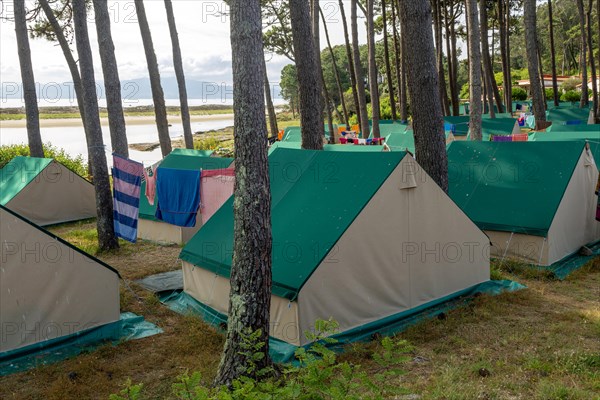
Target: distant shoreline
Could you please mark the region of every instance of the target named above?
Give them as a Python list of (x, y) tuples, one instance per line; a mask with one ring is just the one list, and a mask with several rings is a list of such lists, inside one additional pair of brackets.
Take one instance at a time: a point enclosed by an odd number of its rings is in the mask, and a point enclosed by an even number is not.
[[(58, 118), (56, 119), (40, 119), (40, 127), (84, 127), (80, 118)], [(129, 116), (125, 115), (125, 121), (127, 125), (138, 125), (155, 124), (155, 116)], [(190, 116), (191, 122), (197, 122), (233, 118), (233, 113), (229, 113), (227, 114), (193, 115)], [(5, 128), (26, 128), (26, 119), (20, 119), (18, 120), (0, 120), (0, 129)], [(168, 115), (168, 120), (170, 124), (182, 123), (179, 115)], [(108, 118), (104, 117), (100, 119), (103, 126), (108, 126)]]

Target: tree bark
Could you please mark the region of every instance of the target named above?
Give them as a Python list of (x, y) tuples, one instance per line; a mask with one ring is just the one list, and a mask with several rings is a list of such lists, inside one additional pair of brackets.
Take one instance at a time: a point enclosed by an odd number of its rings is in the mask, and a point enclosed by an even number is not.
[(364, 76), (361, 63), (358, 34), (357, 15), (357, 0), (351, 0), (351, 26), (352, 36), (353, 58), (355, 72), (356, 74), (358, 102), (357, 107), (360, 111), (361, 118), (360, 125), (363, 137), (368, 137), (370, 133), (368, 116), (366, 104), (366, 95), (364, 81)]
[(173, 61), (176, 78), (178, 85), (178, 89), (180, 101), (180, 109), (183, 128), (185, 145), (187, 149), (193, 149), (194, 145), (187, 94), (183, 64), (180, 46), (176, 24), (171, 0), (164, 0), (169, 28), (173, 54)]
[(580, 64), (580, 68), (582, 80), (580, 107), (581, 109), (589, 105), (588, 83), (587, 66), (587, 41), (586, 37), (587, 35), (585, 27), (585, 13), (584, 9), (583, 0), (576, 0), (577, 5), (579, 14), (580, 26), (581, 41)]
[(501, 49), (503, 56), (503, 67), (505, 99), (505, 105), (508, 112), (512, 112), (512, 79), (511, 72), (510, 49), (510, 21), (511, 15), (510, 4), (510, 0), (508, 0), (504, 3), (505, 0), (500, 0), (500, 2), (505, 4), (504, 10), (505, 14), (503, 18), (503, 25), (504, 27), (503, 31), (504, 35), (503, 45)]
[[(271, 132), (271, 136), (277, 138), (279, 131), (277, 123), (277, 119), (275, 110), (272, 99), (270, 82), (269, 81), (267, 72), (266, 61), (263, 54), (263, 64), (264, 78), (263, 80), (266, 106), (268, 115), (269, 123), (269, 128)], [(292, 108), (293, 110), (293, 105), (290, 105)]]
[[(598, 116), (597, 111), (598, 99), (597, 75), (593, 51), (592, 23), (592, 18), (593, 0), (589, 0), (589, 6), (587, 12), (587, 35), (586, 35), (588, 43), (589, 55), (590, 66), (591, 70), (592, 88), (592, 93), (593, 105), (592, 109), (594, 122), (595, 122)], [(600, 35), (599, 38), (600, 41)]]
[(88, 151), (90, 158), (95, 192), (97, 216), (97, 225), (99, 250), (104, 251), (118, 248), (119, 244), (114, 232), (113, 213), (113, 202), (111, 193), (105, 149), (102, 134), (97, 97), (92, 54), (87, 27), (86, 0), (72, 0), (73, 20), (83, 88), (83, 104), (86, 116)]
[(401, 60), (400, 39), (398, 34), (396, 12), (396, 1), (392, 0), (391, 3), (392, 21), (393, 33), (394, 55), (394, 67), (396, 79), (396, 83), (398, 88), (398, 98), (400, 104), (401, 80)]
[(437, 67), (438, 76), (439, 81), (440, 97), (443, 113), (445, 115), (450, 115), (450, 105), (447, 93), (443, 60), (443, 49), (441, 11), (440, 0), (432, 0), (433, 21), (435, 36), (435, 43)]
[(302, 148), (306, 149), (321, 150), (323, 146), (324, 130), (321, 81), (311, 26), (311, 21), (308, 2), (300, 0), (290, 0), (290, 16), (293, 35), (294, 51), (297, 69), (299, 89), (300, 117), (302, 137)]
[[(39, 0), (39, 3), (54, 32), (56, 38), (60, 46), (68, 66), (73, 82), (74, 90), (81, 119), (85, 130), (87, 126), (85, 122), (85, 114), (83, 106), (83, 94), (82, 84), (78, 67), (73, 55), (69, 44), (58, 21), (54, 15), (53, 11), (47, 0)], [(88, 134), (85, 134), (87, 142)], [(89, 154), (87, 159), (90, 159)]]
[(554, 104), (557, 108), (559, 105), (559, 95), (557, 79), (556, 64), (556, 60), (554, 38), (553, 21), (552, 4), (552, 0), (548, 0), (548, 7), (549, 29), (550, 42), (551, 64), (552, 77), (553, 93), (553, 98)]
[(155, 113), (155, 117), (158, 133), (162, 156), (164, 157), (169, 154), (172, 149), (169, 133), (167, 116), (164, 95), (160, 79), (160, 75), (156, 56), (151, 35), (150, 29), (145, 11), (143, 0), (135, 0), (136, 13), (140, 30), (148, 68), (151, 87)]
[(468, 29), (469, 73), (470, 94), (469, 104), (469, 113), (470, 117), (469, 126), (471, 140), (482, 141), (481, 121), (482, 108), (482, 79), (481, 72), (480, 29), (478, 17), (477, 0), (466, 0), (466, 9)]
[(424, 169), (444, 191), (448, 192), (448, 168), (445, 139), (443, 127), (443, 119), (439, 94), (435, 52), (433, 41), (431, 9), (428, 0), (415, 0), (411, 1), (399, 1), (399, 13), (401, 17), (402, 33), (406, 41), (420, 51), (411, 51), (406, 54), (407, 60), (408, 87), (413, 117), (413, 124), (416, 156), (419, 163)]
[[(488, 86), (489, 94), (495, 100), (497, 107), (499, 113), (505, 112), (503, 110), (502, 100), (495, 80), (492, 61), (490, 54), (488, 35), (488, 19), (487, 4), (486, 0), (483, 0), (480, 5), (480, 20), (481, 32), (481, 46), (483, 66), (486, 78), (486, 82)], [(493, 107), (491, 107), (491, 111), (493, 111)]]
[[(380, 138), (380, 133), (379, 125), (380, 115), (379, 88), (378, 81), (378, 72), (376, 62), (375, 34), (374, 23), (374, 0), (367, 0), (367, 27), (368, 49), (368, 64), (369, 86), (372, 111), (372, 133), (374, 138)], [(363, 137), (368, 137), (364, 134), (363, 132)]]
[[(400, 118), (402, 122), (408, 122), (408, 99), (407, 76), (407, 69), (406, 60), (408, 56), (407, 46), (406, 43), (405, 36), (401, 23), (400, 25), (400, 48), (401, 70), (401, 80), (399, 84), (399, 94)], [(401, 9), (400, 0), (396, 0), (398, 1), (397, 5), (398, 15), (399, 20), (401, 20), (399, 13)]]
[[(331, 109), (332, 107), (337, 114), (337, 108), (331, 102), (328, 89), (325, 82), (321, 59), (320, 41), (319, 6), (318, 0), (311, 0), (311, 5), (310, 14), (312, 22), (312, 32), (315, 48), (315, 57), (319, 74), (321, 86), (323, 105), (325, 105), (325, 110), (327, 117), (327, 121), (329, 133), (329, 141), (332, 143), (336, 142)], [(339, 119), (342, 120), (341, 115)]]
[(344, 122), (347, 127), (349, 127), (349, 118), (344, 96), (344, 92), (342, 86), (337, 65), (337, 63), (330, 40), (327, 26), (325, 18), (320, 7), (319, 6), (319, 11), (323, 24), (326, 37), (327, 44), (332, 61), (332, 65), (334, 70), (334, 74), (342, 108), (342, 110), (344, 117)]
[(39, 119), (39, 113), (37, 101), (36, 87), (31, 57), (27, 28), (25, 2), (22, 0), (13, 0), (14, 10), (15, 28), (22, 83), (23, 97), (25, 105), (27, 134), (30, 156), (43, 158), (44, 154), (40, 130)]
[[(230, 280), (231, 284), (226, 341), (223, 354), (215, 380), (215, 385), (231, 385), (234, 380), (245, 375), (256, 378), (256, 373), (270, 365), (269, 348), (269, 326), (270, 318), (272, 245), (271, 228), (271, 206), (267, 146), (267, 138), (263, 88), (264, 78), (261, 11), (259, 0), (230, 0), (230, 13), (233, 78), (234, 118), (234, 141), (236, 152), (234, 203), (234, 247)], [(244, 355), (247, 351), (242, 339), (249, 334), (260, 331), (259, 341), (265, 344), (260, 350), (264, 357), (254, 362), (257, 368), (253, 372), (248, 371), (248, 358)]]
[(524, 0), (524, 13), (525, 37), (529, 77), (533, 104), (533, 111), (536, 121), (546, 121), (545, 110), (545, 106), (543, 98), (543, 90), (539, 74), (537, 51), (538, 44), (536, 26), (536, 0)]
[[(448, 79), (450, 91), (450, 97), (452, 109), (452, 115), (457, 116), (460, 114), (459, 103), (459, 96), (455, 73), (455, 58), (451, 48), (451, 36), (450, 23), (454, 24), (454, 18), (451, 23), (450, 15), (448, 11), (448, 6), (453, 7), (451, 2), (445, 1), (443, 7), (444, 18), (446, 50), (448, 66)], [(445, 3), (450, 3), (449, 5)]]
[(348, 61), (348, 67), (351, 80), (351, 86), (358, 123), (359, 126), (361, 126), (361, 117), (358, 97), (357, 86), (356, 72), (354, 67), (354, 63), (352, 53), (353, 53), (352, 48), (349, 37), (347, 22), (344, 7), (343, 1), (339, 0), (340, 13), (344, 32), (345, 44)]
[(387, 21), (386, 0), (381, 0), (382, 9), (383, 31), (384, 53), (386, 73), (386, 77), (389, 95), (390, 99), (390, 103), (392, 116), (392, 120), (396, 120), (397, 116), (396, 105), (394, 93), (394, 88), (390, 63), (389, 44), (387, 28)]
[(112, 38), (110, 23), (110, 17), (107, 2), (102, 0), (94, 0), (93, 2), (98, 42), (105, 88), (109, 123), (109, 128), (113, 152), (125, 158), (129, 157), (127, 136), (126, 135), (126, 127), (122, 105), (121, 88), (117, 63), (115, 55), (115, 49)]

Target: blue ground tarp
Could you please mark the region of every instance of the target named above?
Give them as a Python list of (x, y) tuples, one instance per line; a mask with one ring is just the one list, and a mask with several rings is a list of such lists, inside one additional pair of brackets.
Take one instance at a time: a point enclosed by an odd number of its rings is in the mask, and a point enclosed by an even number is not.
[(89, 351), (108, 343), (115, 345), (123, 341), (138, 339), (162, 333), (162, 329), (149, 322), (145, 321), (143, 317), (129, 312), (121, 313), (120, 320), (112, 323), (32, 345), (0, 354), (0, 376), (28, 370), (43, 365), (55, 363), (75, 356), (85, 351)]
[[(390, 335), (400, 332), (423, 320), (434, 317), (442, 313), (458, 307), (472, 300), (474, 295), (481, 294), (497, 295), (504, 292), (511, 292), (527, 288), (516, 282), (505, 280), (498, 281), (488, 281), (471, 287), (417, 307), (332, 336), (337, 342), (333, 344), (323, 343), (335, 350), (341, 350), (344, 345), (349, 343), (369, 341), (375, 333)], [(161, 296), (160, 300), (172, 310), (181, 314), (191, 314), (199, 316), (211, 325), (221, 328), (227, 321), (227, 317), (219, 312), (203, 304), (184, 292), (175, 292)], [(280, 363), (295, 362), (295, 353), (298, 347), (271, 337), (269, 341), (270, 355), (274, 361)], [(309, 344), (303, 347), (310, 347)]]

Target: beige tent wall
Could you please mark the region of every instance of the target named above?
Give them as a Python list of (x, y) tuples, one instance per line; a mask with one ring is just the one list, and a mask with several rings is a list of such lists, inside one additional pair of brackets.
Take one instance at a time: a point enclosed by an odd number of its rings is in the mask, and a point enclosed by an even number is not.
[[(223, 314), (228, 314), (229, 306), (230, 283), (228, 278), (223, 277), (200, 267), (196, 267), (189, 263), (184, 261), (182, 264), (184, 283), (184, 291), (197, 300)], [(298, 317), (298, 304), (289, 300), (278, 296), (271, 295), (270, 322), (270, 336), (274, 337), (294, 345), (300, 345)]]
[(0, 353), (119, 320), (119, 282), (117, 274), (86, 256), (54, 239), (43, 232), (0, 208), (0, 325), (2, 336), (0, 343)]
[(56, 161), (52, 161), (41, 173), (10, 201), (5, 206), (11, 210), (37, 224), (42, 226), (96, 217), (96, 205), (94, 188), (92, 184)]
[(164, 222), (151, 220), (140, 218), (138, 222), (138, 238), (161, 243), (167, 243), (184, 244), (188, 242), (200, 228), (203, 225), (200, 217), (198, 214), (195, 227), (181, 227)]
[[(407, 156), (401, 162), (332, 249), (303, 287), (298, 298), (301, 333), (312, 328), (316, 319), (333, 318), (340, 323), (341, 332), (415, 307), (480, 283), (489, 280), (488, 239), (448, 197), (411, 157)], [(301, 344), (307, 343), (303, 336)]]
[(594, 192), (598, 178), (598, 170), (591, 152), (584, 150), (580, 158), (557, 211), (551, 225), (548, 235), (551, 246), (550, 245), (549, 265), (577, 251), (581, 246), (600, 240), (600, 222), (595, 220), (595, 216), (597, 204), (597, 198)]
[(502, 231), (485, 231), (489, 238), (492, 245), (490, 251), (491, 257), (501, 259), (509, 259), (529, 263), (541, 265), (548, 265), (549, 253), (549, 243), (547, 239), (543, 237), (531, 235), (520, 234)]
[(518, 123), (518, 121), (515, 121), (515, 124), (513, 128), (512, 134), (520, 134), (521, 132), (521, 128)]

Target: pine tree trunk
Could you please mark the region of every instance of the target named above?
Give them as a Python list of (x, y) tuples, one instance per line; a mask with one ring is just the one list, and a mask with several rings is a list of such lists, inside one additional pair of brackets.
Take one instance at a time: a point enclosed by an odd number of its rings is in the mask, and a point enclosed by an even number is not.
[(312, 32), (315, 49), (315, 59), (317, 62), (317, 66), (319, 74), (322, 94), (322, 99), (326, 114), (329, 133), (329, 141), (334, 144), (335, 140), (335, 134), (331, 109), (333, 108), (338, 115), (340, 121), (342, 120), (341, 115), (339, 115), (337, 108), (332, 104), (328, 89), (325, 82), (321, 59), (320, 38), (319, 9), (320, 9), (318, 0), (311, 0), (310, 16), (312, 21)]
[(83, 90), (83, 104), (86, 116), (88, 151), (90, 158), (93, 178), (95, 189), (99, 250), (104, 251), (119, 248), (118, 241), (114, 233), (113, 216), (113, 202), (111, 193), (105, 149), (102, 134), (97, 97), (92, 54), (87, 27), (86, 0), (72, 0), (74, 26)]
[(328, 29), (324, 15), (320, 7), (319, 6), (319, 11), (323, 24), (326, 37), (327, 44), (332, 61), (332, 65), (334, 70), (334, 75), (336, 83), (344, 117), (343, 121), (348, 128), (349, 126), (349, 119), (348, 112), (345, 101), (344, 94), (342, 86), (336, 59), (332, 48), (329, 36)]
[[(506, 109), (512, 112), (512, 78), (511, 71), (510, 48), (510, 21), (511, 17), (510, 0), (506, 0), (505, 7), (504, 30), (504, 46), (502, 50), (504, 55), (504, 66), (503, 68), (504, 78), (505, 102)], [(503, 2), (505, 0), (499, 0)]]
[[(369, 86), (372, 111), (372, 133), (374, 138), (380, 138), (380, 133), (379, 125), (380, 115), (379, 88), (378, 81), (378, 72), (376, 62), (375, 34), (374, 23), (374, 0), (367, 0), (367, 27), (368, 49), (368, 64)], [(368, 137), (364, 134), (363, 132), (363, 137)]]
[[(495, 100), (497, 107), (499, 113), (505, 112), (503, 110), (502, 100), (495, 80), (492, 61), (490, 54), (488, 34), (488, 15), (486, 1), (482, 1), (480, 8), (481, 46), (483, 66), (488, 86), (489, 94)], [(493, 107), (490, 108), (493, 112)]]
[(27, 29), (25, 2), (22, 0), (14, 0), (14, 9), (15, 27), (22, 84), (23, 95), (25, 106), (28, 141), (31, 157), (44, 157), (39, 121), (39, 113), (37, 101), (36, 87), (31, 58), (31, 54)]
[(356, 74), (354, 66), (352, 51), (352, 47), (350, 42), (347, 23), (345, 11), (343, 1), (339, 0), (340, 13), (343, 27), (344, 33), (345, 44), (348, 62), (348, 66), (351, 83), (351, 87), (354, 103), (356, 113), (359, 126), (361, 126), (361, 117), (358, 97), (357, 86), (357, 81)]
[[(454, 57), (451, 48), (451, 42), (450, 19), (447, 2), (445, 0), (443, 7), (444, 18), (445, 36), (448, 70), (448, 79), (450, 91), (450, 97), (452, 109), (452, 115), (457, 116), (460, 114), (459, 101), (459, 95), (454, 70), (455, 70)], [(452, 19), (452, 24), (454, 24), (454, 19)], [(452, 3), (450, 2), (450, 7), (452, 7)]]
[(436, 57), (441, 103), (444, 116), (445, 115), (450, 115), (450, 106), (447, 92), (443, 59), (442, 29), (440, 0), (433, 0), (432, 5), (435, 40)]
[(542, 88), (543, 100), (545, 109), (547, 109), (547, 98), (545, 90), (545, 84), (541, 54), (541, 43), (538, 41), (537, 53), (539, 70), (540, 82)]
[(469, 107), (469, 117), (470, 115), (469, 127), (471, 140), (482, 141), (481, 121), (482, 115), (482, 80), (481, 71), (480, 30), (476, 0), (466, 0), (466, 9), (468, 29), (469, 73), (470, 92)]
[(176, 78), (177, 79), (180, 102), (180, 109), (183, 128), (185, 145), (187, 149), (194, 149), (194, 144), (188, 102), (186, 85), (181, 52), (177, 29), (171, 0), (164, 0), (173, 52), (173, 61)]
[(351, 20), (352, 42), (354, 67), (356, 75), (358, 102), (357, 107), (360, 111), (361, 119), (361, 126), (360, 126), (363, 137), (368, 137), (370, 133), (368, 116), (366, 104), (366, 95), (364, 81), (364, 76), (360, 58), (360, 54), (358, 34), (357, 13), (357, 0), (351, 0)]
[(275, 110), (272, 99), (270, 83), (268, 77), (265, 57), (263, 55), (264, 86), (264, 89), (266, 105), (268, 115), (269, 123), (269, 128), (271, 132), (271, 137), (277, 138), (279, 131), (277, 123), (277, 119)]
[(387, 19), (386, 0), (381, 0), (382, 9), (383, 31), (384, 53), (386, 73), (386, 77), (390, 102), (392, 116), (392, 120), (396, 120), (397, 116), (393, 82), (390, 62), (389, 45), (387, 26)]
[(115, 50), (112, 38), (110, 23), (110, 16), (107, 2), (103, 0), (93, 0), (95, 18), (99, 49), (105, 86), (111, 143), (113, 152), (125, 158), (129, 157), (127, 136), (126, 135), (126, 127), (122, 105), (121, 88), (117, 63), (115, 55)]
[[(58, 22), (51, 8), (46, 0), (39, 0), (39, 3), (54, 32), (56, 39), (60, 46), (68, 66), (73, 82), (74, 90), (80, 115), (84, 129), (86, 129), (85, 114), (83, 106), (82, 85), (78, 67), (73, 55), (69, 44), (63, 32), (62, 28)], [(86, 142), (88, 136), (86, 132)], [(88, 154), (88, 161), (90, 158)]]
[(396, 15), (396, 0), (391, 0), (392, 21), (393, 33), (394, 55), (394, 66), (397, 88), (398, 86), (398, 98), (400, 104), (401, 81), (402, 83), (401, 76), (401, 48), (400, 40), (397, 27), (398, 21)]
[(587, 66), (587, 44), (585, 22), (585, 13), (584, 9), (583, 0), (576, 0), (579, 14), (579, 18), (581, 39), (580, 66), (581, 75), (582, 79), (580, 107), (583, 108), (589, 105), (588, 83)]
[(420, 51), (411, 51), (406, 54), (407, 61), (408, 87), (413, 117), (413, 125), (415, 141), (415, 152), (419, 163), (424, 169), (444, 191), (448, 192), (448, 167), (445, 138), (443, 128), (443, 119), (439, 94), (435, 52), (431, 27), (432, 23), (431, 10), (428, 0), (400, 1), (399, 13), (401, 17), (402, 31), (405, 41)]
[[(458, 70), (459, 66), (457, 48), (456, 22), (457, 16), (453, 16), (450, 33), (451, 33), (451, 54), (453, 70), (452, 71), (453, 79), (455, 86), (455, 100), (456, 104), (460, 104), (459, 94), (460, 96), (460, 88), (456, 85), (458, 85)], [(451, 1), (452, 6), (454, 6), (454, 1)]]
[[(407, 46), (403, 29), (400, 23), (400, 48), (401, 70), (401, 80), (399, 84), (400, 100), (399, 99), (400, 113), (400, 118), (402, 122), (408, 122), (408, 100), (407, 77), (407, 66), (406, 62), (408, 55)], [(398, 17), (401, 23), (401, 18), (399, 14), (401, 9), (400, 0), (398, 0), (397, 8), (398, 12)]]
[(524, 0), (524, 14), (525, 36), (529, 76), (533, 105), (533, 111), (536, 121), (546, 121), (545, 110), (545, 106), (543, 96), (543, 90), (539, 74), (537, 51), (538, 44), (536, 26), (536, 0)]
[[(234, 380), (242, 376), (257, 378), (256, 373), (271, 364), (268, 345), (271, 295), (271, 206), (267, 146), (267, 137), (263, 89), (264, 77), (261, 10), (259, 0), (230, 0), (230, 18), (233, 76), (234, 120), (234, 143), (236, 151), (234, 202), (234, 247), (230, 280), (231, 284), (226, 341), (224, 350), (215, 381), (215, 385), (231, 385)], [(257, 340), (265, 344), (259, 351), (265, 354), (263, 358), (255, 362), (257, 368), (253, 372), (248, 371), (248, 358), (244, 355), (248, 350), (244, 346), (243, 337), (258, 331), (262, 332)]]
[(550, 42), (551, 64), (552, 76), (553, 94), (553, 98), (554, 104), (557, 108), (559, 105), (559, 95), (557, 78), (556, 65), (556, 60), (554, 39), (553, 22), (552, 4), (552, 0), (548, 0), (548, 8), (549, 28)]
[[(592, 108), (594, 123), (598, 117), (597, 113), (598, 95), (597, 79), (597, 75), (593, 51), (593, 47), (592, 26), (593, 23), (592, 18), (593, 0), (589, 0), (589, 6), (587, 12), (587, 35), (586, 35), (588, 43), (589, 55), (589, 61), (591, 70), (592, 88), (592, 92), (593, 106)], [(600, 35), (599, 38), (600, 41)]]
[(302, 142), (302, 148), (307, 149), (319, 150), (323, 149), (324, 128), (322, 99), (321, 80), (317, 61), (308, 2), (299, 0), (290, 0), (290, 15), (299, 88), (299, 101)]
[[(598, 47), (600, 47), (600, 1), (596, 1), (597, 8), (596, 9), (597, 20), (598, 34)], [(594, 103), (594, 105), (596, 109), (596, 116), (597, 120), (595, 122), (599, 124), (600, 124), (600, 93), (599, 96), (599, 101)], [(600, 51), (598, 51), (598, 69), (599, 67), (598, 75), (600, 75)]]
[(172, 149), (169, 133), (167, 115), (163, 90), (160, 79), (160, 75), (156, 56), (143, 0), (135, 0), (136, 13), (140, 30), (148, 68), (151, 87), (154, 106), (155, 116), (158, 133), (162, 156), (164, 157), (170, 153)]

